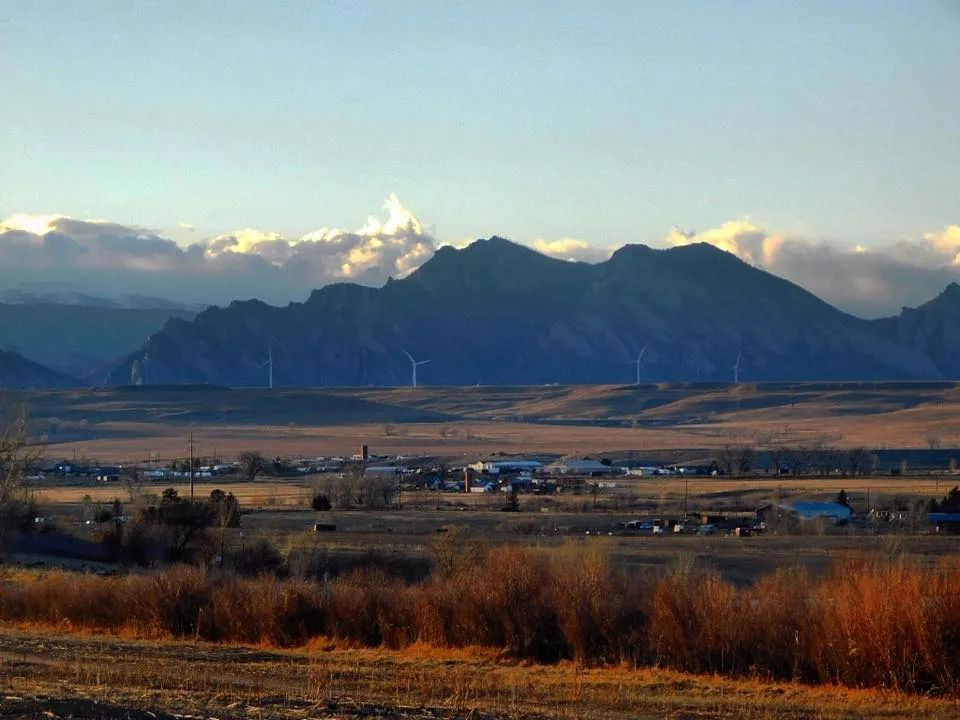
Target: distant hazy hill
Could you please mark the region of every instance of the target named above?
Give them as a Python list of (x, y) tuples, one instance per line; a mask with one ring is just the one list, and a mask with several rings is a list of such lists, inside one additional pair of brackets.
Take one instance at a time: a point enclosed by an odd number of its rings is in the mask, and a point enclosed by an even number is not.
[(32, 361), (14, 352), (0, 350), (0, 389), (41, 389), (74, 387), (80, 384), (78, 380), (50, 369), (42, 365)]
[(729, 381), (739, 352), (741, 380), (811, 379), (936, 378), (953, 371), (932, 337), (928, 347), (891, 332), (882, 322), (865, 321), (841, 312), (796, 285), (755, 268), (707, 244), (661, 250), (629, 245), (598, 265), (559, 261), (497, 237), (477, 242), (462, 250), (443, 248), (417, 272), (378, 289), (340, 283), (313, 292), (307, 301), (281, 308), (250, 300), (204, 311), (191, 320), (175, 318), (111, 372), (110, 382), (124, 385), (135, 376), (148, 383), (206, 382), (234, 386), (265, 386), (268, 381), (268, 357), (271, 347), (275, 385), (408, 385), (412, 371), (404, 349), (420, 360), (432, 360), (417, 369), (420, 384), (513, 384), (633, 382), (637, 373), (633, 361), (646, 343), (641, 377), (646, 380)]
[(134, 308), (32, 301), (25, 298), (17, 302), (0, 304), (0, 348), (14, 351), (60, 372), (84, 379), (91, 383), (104, 382), (111, 367), (142, 344), (150, 334), (159, 330), (172, 317), (192, 318), (195, 313), (189, 310), (173, 308)]

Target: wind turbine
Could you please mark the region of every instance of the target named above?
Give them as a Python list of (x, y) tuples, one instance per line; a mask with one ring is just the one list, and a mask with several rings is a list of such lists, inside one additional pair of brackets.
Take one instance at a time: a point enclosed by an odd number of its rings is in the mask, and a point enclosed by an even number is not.
[(733, 367), (734, 377), (734, 384), (739, 384), (739, 376), (740, 362), (742, 355), (742, 350), (738, 354), (736, 362)]
[(649, 341), (647, 341), (642, 348), (638, 355), (636, 360), (630, 363), (636, 365), (636, 385), (641, 384), (641, 369), (643, 366), (642, 360), (645, 353), (649, 344)]
[(268, 359), (258, 366), (259, 368), (268, 367), (269, 371), (268, 377), (269, 381), (268, 388), (273, 389), (274, 385), (273, 366), (272, 343), (271, 341), (268, 348)]
[(412, 369), (412, 387), (417, 387), (417, 367), (428, 363), (432, 362), (432, 358), (426, 360), (416, 361), (404, 348), (403, 351), (410, 361)]

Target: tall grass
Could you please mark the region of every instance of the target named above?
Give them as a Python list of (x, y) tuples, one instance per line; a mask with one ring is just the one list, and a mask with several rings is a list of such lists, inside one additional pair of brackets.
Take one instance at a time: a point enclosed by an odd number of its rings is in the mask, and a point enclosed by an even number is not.
[(899, 561), (841, 563), (820, 580), (795, 571), (779, 571), (748, 587), (737, 587), (693, 567), (679, 567), (664, 577), (629, 578), (614, 572), (604, 555), (566, 550), (552, 554), (508, 545), (456, 565), (421, 582), (409, 583), (378, 570), (364, 570), (323, 582), (234, 575), (183, 566), (141, 575), (103, 577), (52, 572), (0, 583), (0, 622), (167, 637), (294, 647), (322, 637), (356, 645), (401, 648), (417, 642), (446, 647), (486, 646), (501, 649), (515, 657), (548, 662), (569, 658), (583, 664), (659, 666), (678, 670), (863, 687), (877, 687), (960, 696), (960, 564), (954, 561), (921, 568)]

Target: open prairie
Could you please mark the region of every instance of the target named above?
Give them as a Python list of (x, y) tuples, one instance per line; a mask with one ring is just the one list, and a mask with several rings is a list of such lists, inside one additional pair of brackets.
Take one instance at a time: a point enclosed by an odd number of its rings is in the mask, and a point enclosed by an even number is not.
[(260, 389), (226, 389), (203, 386), (106, 388), (69, 391), (9, 392), (7, 405), (26, 403), (49, 456), (83, 456), (110, 461), (183, 456), (192, 431), (202, 454), (230, 456), (254, 447), (270, 455), (325, 455), (351, 453), (361, 441), (382, 454), (594, 453), (608, 451), (645, 451), (717, 448), (733, 438), (776, 434), (783, 442), (797, 443), (825, 437), (836, 447), (913, 448), (957, 445), (960, 438), (960, 384), (949, 382), (894, 383), (742, 383), (738, 385), (678, 384), (601, 386)]

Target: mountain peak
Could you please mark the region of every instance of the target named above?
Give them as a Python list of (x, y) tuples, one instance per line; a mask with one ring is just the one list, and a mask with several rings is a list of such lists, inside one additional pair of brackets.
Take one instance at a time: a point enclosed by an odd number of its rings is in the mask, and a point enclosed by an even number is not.
[(533, 272), (540, 272), (559, 265), (570, 265), (566, 261), (544, 255), (529, 247), (496, 235), (486, 239), (479, 239), (464, 248), (459, 249), (448, 246), (439, 248), (433, 256), (410, 276), (410, 280), (431, 281), (453, 278), (473, 277), (498, 278), (528, 275)]
[(941, 297), (952, 299), (956, 299), (960, 300), (960, 285), (956, 282), (950, 282), (941, 294)]
[(938, 295), (924, 304), (915, 309), (918, 311), (923, 310), (930, 310), (940, 308), (960, 306), (960, 285), (956, 282), (950, 282)]

